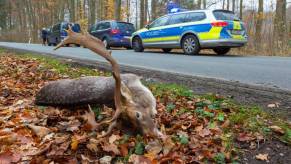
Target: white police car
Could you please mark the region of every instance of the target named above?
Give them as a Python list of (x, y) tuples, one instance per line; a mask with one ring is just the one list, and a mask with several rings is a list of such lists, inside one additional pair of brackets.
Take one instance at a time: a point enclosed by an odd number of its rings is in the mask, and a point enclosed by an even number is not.
[(133, 34), (131, 40), (132, 48), (137, 52), (142, 52), (146, 48), (161, 48), (165, 52), (170, 52), (174, 48), (182, 48), (185, 54), (191, 55), (198, 54), (201, 49), (213, 49), (217, 54), (222, 55), (227, 53), (231, 48), (244, 46), (247, 42), (247, 36), (243, 21), (239, 20), (232, 11), (224, 10), (196, 10), (194, 11), (189, 11), (170, 14), (160, 17), (144, 28), (134, 33)]

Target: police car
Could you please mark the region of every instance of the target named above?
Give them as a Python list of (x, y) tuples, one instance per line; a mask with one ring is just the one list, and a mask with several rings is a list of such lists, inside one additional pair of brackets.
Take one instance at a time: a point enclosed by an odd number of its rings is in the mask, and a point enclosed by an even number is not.
[(232, 11), (224, 10), (196, 10), (194, 11), (189, 11), (170, 14), (160, 17), (144, 28), (134, 33), (133, 34), (131, 40), (132, 48), (137, 52), (142, 52), (146, 48), (161, 48), (165, 52), (170, 52), (174, 48), (182, 48), (185, 54), (189, 55), (198, 54), (201, 49), (213, 49), (218, 55), (223, 55), (229, 52), (231, 48), (244, 46), (247, 42), (247, 37), (246, 30), (244, 26), (244, 23), (239, 20)]

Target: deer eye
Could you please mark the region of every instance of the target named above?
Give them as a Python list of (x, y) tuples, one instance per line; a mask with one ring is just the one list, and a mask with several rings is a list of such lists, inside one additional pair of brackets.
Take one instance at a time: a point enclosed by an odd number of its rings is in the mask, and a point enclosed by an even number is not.
[(136, 112), (136, 118), (139, 119), (140, 119), (142, 114), (140, 112)]

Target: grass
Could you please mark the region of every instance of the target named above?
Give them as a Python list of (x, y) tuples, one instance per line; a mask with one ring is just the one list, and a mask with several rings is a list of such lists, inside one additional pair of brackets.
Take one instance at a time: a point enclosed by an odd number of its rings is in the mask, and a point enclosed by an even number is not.
[(51, 69), (56, 72), (62, 75), (70, 77), (75, 78), (82, 76), (110, 76), (111, 74), (107, 72), (100, 71), (95, 69), (91, 69), (86, 67), (81, 67), (75, 68), (73, 67), (69, 64), (60, 61), (51, 57), (46, 56), (42, 56), (34, 54), (26, 53), (27, 54), (23, 54), (24, 58), (31, 58), (43, 63), (44, 69)]

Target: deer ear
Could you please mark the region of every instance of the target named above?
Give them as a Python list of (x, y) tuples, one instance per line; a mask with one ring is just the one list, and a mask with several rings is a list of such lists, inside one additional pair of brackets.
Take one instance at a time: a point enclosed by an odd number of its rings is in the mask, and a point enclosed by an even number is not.
[(132, 94), (128, 87), (122, 82), (121, 83), (121, 94), (124, 99), (128, 102), (132, 101)]

